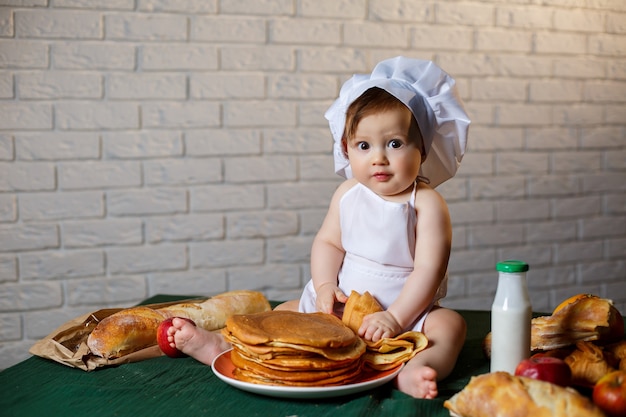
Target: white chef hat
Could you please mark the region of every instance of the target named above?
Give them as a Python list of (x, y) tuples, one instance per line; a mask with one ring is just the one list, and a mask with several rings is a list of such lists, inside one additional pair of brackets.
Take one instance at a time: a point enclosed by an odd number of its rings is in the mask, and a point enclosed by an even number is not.
[(394, 96), (407, 106), (415, 117), (423, 138), (426, 160), (421, 164), (420, 175), (429, 179), (431, 186), (435, 187), (454, 176), (459, 166), (465, 151), (470, 121), (458, 94), (454, 79), (431, 61), (407, 58), (399, 56), (378, 63), (371, 74), (356, 74), (344, 83), (340, 91), (340, 96), (325, 113), (334, 141), (335, 172), (347, 178), (352, 176), (349, 163), (342, 149), (341, 140), (345, 127), (347, 109), (351, 103), (369, 89), (375, 87), (381, 88)]

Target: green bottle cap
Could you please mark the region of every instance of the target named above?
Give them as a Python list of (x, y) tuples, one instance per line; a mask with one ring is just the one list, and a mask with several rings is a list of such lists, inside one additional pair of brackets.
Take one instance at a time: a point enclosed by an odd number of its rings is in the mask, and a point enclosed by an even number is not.
[(525, 272), (529, 270), (529, 265), (523, 261), (513, 260), (508, 260), (506, 261), (498, 262), (496, 266), (496, 270), (500, 272), (512, 273)]

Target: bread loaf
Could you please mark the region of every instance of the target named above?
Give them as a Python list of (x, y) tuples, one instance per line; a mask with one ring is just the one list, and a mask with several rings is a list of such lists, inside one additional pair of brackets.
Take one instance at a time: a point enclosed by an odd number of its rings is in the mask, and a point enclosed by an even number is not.
[(604, 417), (604, 413), (588, 398), (570, 388), (565, 388), (546, 382), (534, 379), (514, 376), (504, 372), (494, 372), (473, 377), (465, 388), (444, 402), (444, 407), (448, 409), (452, 416), (465, 417), (531, 416), (536, 417), (571, 417), (575, 416), (596, 417)]
[(87, 344), (92, 354), (108, 359), (116, 358), (124, 355), (156, 344), (156, 331), (162, 320), (171, 317), (184, 317), (193, 320), (197, 326), (209, 331), (218, 330), (224, 327), (228, 317), (235, 314), (247, 314), (271, 310), (270, 304), (260, 292), (240, 290), (220, 294), (200, 303), (182, 303), (154, 310), (147, 307), (136, 307), (125, 309), (103, 319), (88, 336)]

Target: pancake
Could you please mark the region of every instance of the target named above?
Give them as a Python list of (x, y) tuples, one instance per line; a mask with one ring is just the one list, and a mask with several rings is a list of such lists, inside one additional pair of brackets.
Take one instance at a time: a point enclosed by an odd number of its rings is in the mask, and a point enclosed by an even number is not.
[(330, 360), (337, 361), (355, 360), (362, 356), (366, 349), (366, 344), (361, 338), (357, 337), (351, 345), (337, 348), (321, 348), (304, 345), (294, 344), (279, 342), (269, 342), (263, 345), (248, 345), (235, 337), (231, 334), (224, 334), (226, 340), (239, 350), (248, 356), (257, 358), (262, 360), (266, 360), (284, 357), (323, 357)]
[[(284, 370), (321, 369), (334, 369), (346, 366), (360, 359), (365, 352), (365, 343), (360, 340), (355, 341), (355, 346), (352, 350), (354, 354), (338, 359), (330, 358), (320, 354), (305, 352), (305, 355), (301, 355), (299, 350), (292, 350), (290, 354), (282, 354), (268, 359), (260, 358), (254, 354), (250, 355), (247, 349), (236, 348), (237, 353), (248, 360), (255, 362), (274, 369)], [(327, 349), (332, 350), (333, 348)]]
[(385, 338), (381, 339), (376, 342), (367, 342), (367, 349), (363, 359), (366, 366), (377, 371), (382, 371), (394, 368), (399, 365), (406, 362), (411, 359), (418, 353), (427, 348), (429, 341), (423, 333), (414, 331), (409, 331), (397, 336), (393, 338)]
[(235, 378), (242, 381), (251, 383), (267, 385), (280, 386), (307, 387), (324, 387), (345, 385), (353, 382), (357, 379), (361, 372), (360, 368), (347, 375), (342, 375), (316, 381), (284, 381), (274, 378), (266, 378), (261, 375), (240, 368), (236, 368), (234, 374)]
[(362, 295), (353, 291), (346, 304), (343, 320), (326, 313), (302, 313), (284, 310), (232, 316), (228, 319), (222, 333), (224, 337), (233, 347), (230, 357), (235, 369), (232, 373), (236, 379), (257, 384), (291, 386), (333, 386), (352, 383), (365, 369), (379, 371), (391, 369), (409, 360), (428, 345), (428, 340), (422, 332), (406, 332), (394, 338), (385, 338), (376, 342), (366, 341), (356, 334), (365, 315), (384, 310), (368, 292)]
[(361, 371), (361, 362), (357, 360), (335, 369), (283, 370), (273, 369), (265, 366), (261, 363), (254, 362), (247, 359), (241, 355), (234, 349), (231, 353), (231, 360), (235, 366), (234, 376), (238, 379), (250, 382), (278, 385), (304, 386), (339, 385), (347, 383), (357, 377)]
[(384, 309), (376, 299), (367, 291), (363, 295), (353, 290), (352, 291), (344, 307), (344, 310), (342, 318), (342, 322), (345, 324), (356, 333), (357, 333), (365, 316), (377, 312), (384, 311)]
[(228, 332), (245, 344), (255, 345), (283, 343), (297, 345), (301, 345), (319, 348), (338, 348), (352, 345), (358, 336), (335, 316), (323, 313), (302, 313), (290, 311), (271, 311), (256, 314), (234, 315), (227, 320), (226, 327)]
[(231, 316), (222, 332), (225, 338), (233, 347), (230, 356), (235, 369), (233, 374), (236, 379), (257, 384), (295, 386), (324, 386), (345, 384), (353, 380), (360, 374), (362, 366), (362, 358), (366, 350), (366, 343), (335, 316), (323, 313), (302, 313), (290, 311), (270, 311), (265, 313)]
[[(429, 342), (427, 338), (422, 332), (409, 331), (392, 338), (385, 338), (381, 339), (376, 342), (366, 341), (367, 347), (363, 359), (366, 367), (379, 371), (391, 369), (411, 359), (419, 352), (427, 348)], [(385, 311), (374, 297), (368, 292), (361, 294), (355, 291), (352, 291), (345, 305), (342, 320), (341, 321), (357, 333), (365, 316), (376, 312)]]

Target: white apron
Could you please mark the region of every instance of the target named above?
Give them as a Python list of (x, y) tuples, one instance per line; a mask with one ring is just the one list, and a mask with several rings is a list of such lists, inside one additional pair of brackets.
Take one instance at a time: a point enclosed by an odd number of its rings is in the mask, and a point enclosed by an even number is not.
[[(358, 183), (345, 193), (340, 202), (340, 219), (342, 244), (346, 254), (338, 276), (338, 286), (348, 296), (353, 290), (363, 293), (368, 290), (381, 304), (386, 309), (396, 300), (407, 278), (412, 271), (414, 262), (416, 215), (414, 206), (416, 186), (409, 201), (404, 203), (392, 202), (385, 200), (360, 183)], [(312, 281), (308, 281), (300, 300), (299, 310), (303, 312), (317, 312), (315, 304), (316, 296)], [(427, 314), (435, 303), (445, 296), (447, 279), (447, 275), (432, 302), (413, 324), (402, 330), (422, 331), (423, 323)], [(338, 304), (334, 311), (341, 317), (343, 304)]]

